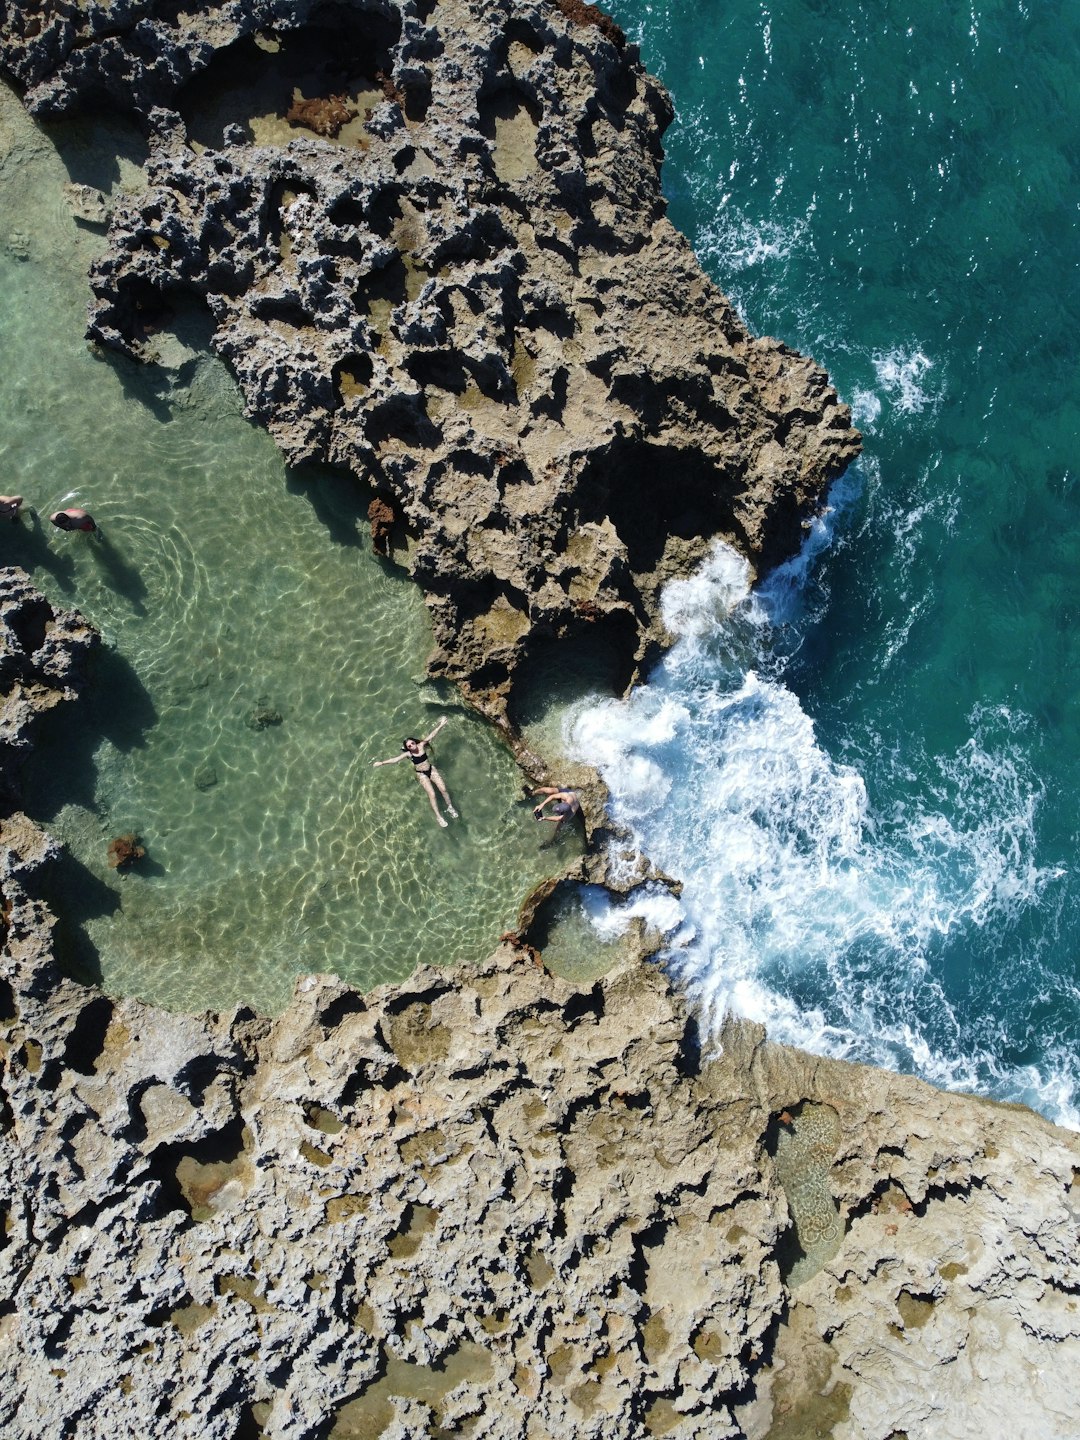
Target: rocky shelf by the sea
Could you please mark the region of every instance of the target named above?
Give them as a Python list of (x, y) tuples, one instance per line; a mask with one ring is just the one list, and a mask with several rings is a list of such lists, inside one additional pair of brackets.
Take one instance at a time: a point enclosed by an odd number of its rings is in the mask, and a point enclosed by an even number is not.
[[(178, 1016), (81, 987), (58, 972), (38, 880), (55, 847), (20, 811), (17, 766), (37, 715), (74, 695), (92, 631), (9, 570), (0, 582), (0, 917), (0, 1433), (17, 1437), (552, 1437), (864, 1437), (1073, 1436), (1080, 1431), (1080, 1142), (1034, 1115), (771, 1045), (756, 1026), (730, 1021), (719, 1053), (703, 1052), (692, 1014), (658, 968), (627, 966), (587, 987), (551, 978), (526, 946), (505, 945), (476, 970), (421, 969), (408, 984), (363, 997), (329, 977), (304, 978), (284, 1015)], [(251, 410), (295, 462), (316, 458), (348, 468), (369, 491), (373, 534), (424, 586), (439, 642), (432, 665), (497, 722), (513, 721), (513, 685), (557, 645), (609, 654), (612, 683), (625, 684), (663, 641), (657, 592), (722, 533), (762, 568), (793, 551), (827, 484), (858, 452), (848, 413), (812, 362), (747, 332), (664, 217), (658, 174), (667, 100), (613, 24), (582, 0), (529, 4), (373, 0), (368, 4), (48, 0), (0, 9), (0, 66), (43, 120), (94, 106), (133, 115), (150, 136), (145, 189), (77, 204), (110, 225), (109, 251), (93, 275), (92, 335), (146, 362), (166, 359), (169, 317), (186, 304), (206, 306)]]
[(102, 108), (134, 117), (150, 137), (145, 189), (109, 198), (109, 252), (93, 272), (92, 338), (144, 361), (168, 357), (165, 332), (179, 308), (198, 304), (213, 316), (213, 344), (237, 375), (250, 415), (270, 429), (290, 463), (317, 460), (348, 469), (370, 493), (373, 538), (406, 566), (425, 591), (438, 642), (431, 669), (459, 683), (477, 708), (504, 719), (513, 681), (554, 644), (606, 654), (612, 681), (623, 686), (663, 641), (657, 590), (700, 558), (719, 533), (764, 567), (793, 553), (828, 484), (858, 454), (859, 438), (823, 371), (779, 342), (751, 336), (666, 217), (659, 173), (671, 102), (615, 26), (583, 0), (411, 0), (364, 4), (243, 0), (216, 6), (128, 0), (82, 5), (53, 1), (0, 11), (0, 63), (39, 120)]
[(412, 1440), (453, 1435), (528, 1440), (749, 1437), (753, 1440), (1074, 1437), (1080, 1430), (1080, 1140), (1023, 1109), (941, 1092), (913, 1079), (818, 1059), (769, 1043), (758, 1026), (729, 1021), (720, 1053), (703, 1053), (693, 1017), (658, 967), (632, 965), (584, 987), (552, 978), (527, 950), (506, 945), (471, 972), (424, 967), (405, 985), (362, 996), (329, 976), (302, 978), (284, 1015), (179, 1016), (98, 993), (61, 976), (50, 953), (51, 916), (32, 896), (52, 845), (12, 804), (14, 763), (35, 716), (76, 691), (79, 657), (94, 641), (75, 615), (54, 613), (19, 573), (7, 571), (0, 592), (4, 682), (0, 1070), (0, 1433), (14, 1440), (265, 1437)]

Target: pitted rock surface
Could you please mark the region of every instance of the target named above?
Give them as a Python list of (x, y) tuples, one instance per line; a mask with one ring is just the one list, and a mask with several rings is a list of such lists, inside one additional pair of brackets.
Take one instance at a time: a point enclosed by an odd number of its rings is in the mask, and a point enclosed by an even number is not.
[[(3, 1049), (3, 1209), (0, 1430), (15, 1436), (340, 1436), (679, 1437), (806, 1435), (829, 1412), (835, 1437), (1075, 1435), (1080, 1342), (1076, 1139), (1031, 1116), (767, 1045), (754, 1026), (729, 1025), (722, 1057), (698, 1064), (687, 1012), (658, 971), (636, 968), (585, 989), (564, 984), (507, 948), (471, 974), (422, 969), (408, 985), (361, 998), (327, 976), (300, 981), (292, 1008), (273, 1025), (241, 1011), (222, 1019), (174, 1016), (86, 991), (56, 977), (48, 988), (8, 963)], [(789, 1294), (776, 1255), (790, 1218), (765, 1142), (771, 1113), (794, 1098), (833, 1106), (843, 1133), (830, 1181), (847, 1234), (825, 1270)]]
[(148, 362), (165, 353), (171, 314), (191, 302), (210, 307), (216, 348), (237, 374), (251, 416), (270, 428), (290, 462), (320, 461), (350, 470), (382, 506), (378, 537), (423, 585), (436, 630), (432, 669), (460, 682), (481, 710), (505, 718), (513, 678), (553, 641), (603, 642), (621, 686), (664, 640), (656, 599), (661, 582), (699, 561), (714, 534), (727, 536), (762, 569), (794, 553), (827, 485), (858, 453), (858, 437), (822, 370), (777, 341), (752, 338), (666, 217), (659, 174), (670, 101), (615, 26), (589, 4), (483, 0), (184, 4), (155, 0), (82, 4), (48, 1), (0, 10), (0, 62), (40, 119), (104, 105), (135, 115), (151, 137), (143, 191), (112, 198), (109, 251), (94, 271), (91, 336)]
[[(915, 1081), (771, 1046), (757, 1026), (729, 1022), (718, 1057), (701, 1056), (694, 1018), (658, 967), (632, 965), (584, 987), (552, 978), (527, 951), (505, 946), (475, 970), (421, 968), (408, 983), (363, 997), (330, 976), (303, 978), (285, 1015), (179, 1016), (101, 994), (61, 976), (50, 951), (51, 916), (34, 894), (52, 842), (5, 801), (0, 838), (3, 940), (0, 956), (0, 1432), (6, 1440), (349, 1437), (637, 1440), (664, 1433), (678, 1440), (797, 1440), (828, 1433), (840, 1440), (1057, 1440), (1080, 1431), (1080, 1140), (1023, 1110), (941, 1093)], [(92, 632), (77, 616), (55, 613), (17, 572), (2, 581), (0, 657), (5, 696), (39, 694), (0, 739), (0, 767), (7, 776), (36, 716), (74, 691)], [(792, 1290), (791, 1237), (819, 1237), (805, 1218), (826, 1215), (841, 1233), (818, 1271)], [(775, 1136), (793, 1121), (797, 1148), (786, 1155)]]

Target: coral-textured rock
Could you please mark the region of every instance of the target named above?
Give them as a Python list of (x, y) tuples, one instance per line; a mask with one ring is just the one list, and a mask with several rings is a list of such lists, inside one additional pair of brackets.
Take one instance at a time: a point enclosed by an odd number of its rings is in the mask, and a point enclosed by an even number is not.
[[(9, 963), (2, 1094), (6, 1245), (0, 1251), (6, 1302), (0, 1428), (11, 1437), (59, 1433), (77, 1416), (79, 1436), (232, 1436), (253, 1419), (266, 1436), (395, 1434), (420, 1438), (476, 1419), (484, 1436), (688, 1437), (810, 1435), (827, 1415), (836, 1440), (1076, 1434), (1080, 1345), (1076, 1139), (1024, 1112), (940, 1094), (915, 1081), (816, 1060), (769, 1045), (755, 1026), (729, 1025), (722, 1057), (699, 1063), (687, 1013), (658, 970), (634, 969), (582, 988), (558, 981), (507, 946), (470, 976), (423, 968), (409, 984), (362, 998), (328, 977), (304, 979), (282, 1019), (175, 1017), (56, 982), (46, 989)], [(840, 1240), (831, 1259), (792, 1294), (783, 1278), (790, 1210), (770, 1146), (777, 1111), (810, 1103), (834, 1114), (837, 1143), (824, 1168)]]
[(18, 793), (15, 765), (30, 748), (33, 720), (63, 701), (73, 699), (79, 692), (85, 658), (98, 641), (97, 632), (75, 611), (56, 611), (34, 586), (24, 571), (14, 567), (0, 569), (0, 802)]
[(146, 852), (140, 841), (140, 837), (134, 833), (128, 833), (114, 838), (110, 843), (108, 849), (108, 863), (111, 868), (124, 868), (128, 867), (145, 857)]
[(857, 455), (858, 437), (822, 370), (777, 341), (752, 338), (667, 220), (658, 176), (670, 102), (613, 23), (591, 4), (519, 0), (330, 4), (320, 0), (184, 5), (128, 0), (83, 7), (52, 0), (28, 13), (10, 6), (0, 33), (0, 58), (40, 118), (102, 101), (135, 113), (152, 136), (144, 191), (121, 198), (112, 217), (109, 252), (94, 272), (91, 336), (136, 357), (151, 358), (171, 307), (198, 298), (215, 317), (215, 345), (237, 374), (250, 414), (269, 428), (291, 462), (321, 460), (349, 469), (403, 518), (408, 542), (398, 556), (424, 588), (436, 631), (433, 669), (462, 683), (479, 709), (504, 718), (514, 677), (549, 642), (604, 639), (624, 683), (663, 640), (656, 599), (662, 581), (696, 563), (714, 534), (724, 534), (763, 568), (794, 552), (828, 482)]

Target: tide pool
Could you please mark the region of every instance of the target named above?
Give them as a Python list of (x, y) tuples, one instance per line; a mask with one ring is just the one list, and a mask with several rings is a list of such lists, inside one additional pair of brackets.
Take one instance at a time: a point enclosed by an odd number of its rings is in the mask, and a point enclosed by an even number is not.
[[(62, 193), (69, 177), (110, 188), (138, 184), (139, 144), (128, 132), (64, 129), (42, 138), (5, 90), (0, 93), (0, 330), (6, 363), (0, 376), (0, 463), (5, 493), (22, 493), (38, 515), (0, 533), (2, 562), (23, 565), (55, 603), (79, 607), (105, 640), (86, 699), (44, 725), (26, 780), (26, 808), (66, 845), (47, 895), (59, 916), (58, 954), (77, 975), (179, 1009), (242, 1003), (278, 1010), (299, 973), (332, 971), (364, 987), (404, 978), (421, 962), (469, 961), (489, 953), (531, 886), (572, 858), (573, 836), (544, 850), (512, 757), (489, 729), (463, 712), (452, 693), (424, 680), (431, 631), (418, 589), (371, 553), (362, 493), (349, 476), (287, 472), (269, 436), (245, 422), (232, 378), (205, 352), (206, 328), (182, 315), (160, 341), (169, 369), (114, 365), (92, 354), (84, 341), (87, 269), (103, 240), (73, 220)], [(443, 713), (451, 717), (433, 750), (462, 818), (441, 831), (407, 763), (374, 771), (371, 762), (398, 754), (403, 736), (426, 734)], [(93, 512), (104, 539), (58, 532), (47, 522), (50, 511), (74, 503)], [(108, 867), (109, 841), (131, 831), (141, 836), (147, 858), (126, 874)]]
[(675, 5), (657, 0), (617, 0), (610, 8), (672, 91), (677, 118), (666, 138), (665, 186), (673, 219), (756, 332), (777, 335), (824, 363), (865, 433), (865, 457), (834, 491), (832, 512), (800, 561), (751, 598), (718, 561), (683, 598), (681, 643), (629, 705), (594, 705), (569, 717), (567, 744), (603, 765), (622, 817), (656, 861), (688, 882), (670, 959), (716, 1019), (728, 1007), (765, 1019), (775, 1037), (1027, 1102), (1074, 1126), (1080, 1119), (1080, 894), (1076, 800), (1080, 779), (1080, 486), (1077, 475), (1077, 134), (1080, 129), (1080, 11), (1065, 5), (861, 6), (821, 3)]

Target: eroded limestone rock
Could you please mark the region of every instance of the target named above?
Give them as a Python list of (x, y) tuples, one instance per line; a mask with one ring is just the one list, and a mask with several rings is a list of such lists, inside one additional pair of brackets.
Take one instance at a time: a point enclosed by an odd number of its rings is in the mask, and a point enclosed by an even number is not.
[[(799, 1440), (819, 1432), (844, 1440), (1075, 1436), (1080, 1425), (1080, 1141), (1024, 1110), (941, 1093), (913, 1080), (813, 1058), (769, 1044), (758, 1026), (729, 1023), (719, 1056), (702, 1056), (694, 1019), (659, 968), (632, 964), (589, 986), (550, 977), (528, 948), (508, 943), (472, 972), (422, 967), (408, 983), (363, 997), (331, 976), (301, 978), (289, 1009), (273, 1023), (241, 1007), (227, 1016), (182, 1016), (107, 996), (62, 977), (50, 954), (51, 915), (32, 895), (54, 845), (10, 804), (0, 822), (0, 1433), (15, 1440), (110, 1437), (428, 1437), (449, 1433), (521, 1440), (544, 1437)], [(0, 669), (21, 728), (0, 743), (0, 769), (6, 776), (35, 716), (77, 689), (77, 660), (93, 642), (79, 617), (56, 614), (19, 574), (0, 579)]]
[(661, 641), (658, 586), (700, 559), (714, 534), (727, 535), (761, 568), (793, 553), (827, 483), (857, 455), (858, 437), (822, 370), (777, 341), (752, 338), (667, 219), (658, 177), (670, 101), (613, 23), (589, 4), (540, 0), (399, 0), (347, 5), (315, 1), (172, 5), (160, 0), (104, 0), (89, 7), (51, 0), (7, 9), (0, 20), (0, 60), (40, 119), (105, 102), (137, 117), (151, 138), (143, 191), (117, 197), (107, 255), (94, 270), (91, 336), (130, 355), (153, 362), (174, 309), (198, 298), (214, 316), (214, 345), (237, 374), (250, 414), (270, 429), (290, 461), (318, 460), (348, 468), (404, 526), (397, 556), (425, 589), (438, 643), (431, 668), (462, 683), (478, 708), (503, 719), (513, 678), (550, 644), (601, 639), (612, 657), (610, 681), (623, 686)]
[[(755, 1026), (729, 1025), (720, 1058), (700, 1060), (687, 1011), (659, 971), (636, 967), (587, 988), (564, 984), (506, 946), (470, 976), (425, 968), (407, 985), (362, 998), (328, 976), (304, 979), (282, 1019), (176, 1017), (57, 981), (42, 991), (23, 967), (7, 967), (3, 1077), (5, 1373), (0, 1419), (5, 1435), (55, 1434), (81, 1414), (80, 1435), (234, 1435), (247, 1416), (269, 1437), (394, 1433), (418, 1438), (457, 1425), (484, 1436), (805, 1435), (827, 1413), (837, 1437), (1073, 1435), (1080, 1401), (1072, 1376), (1080, 1354), (1078, 1141), (1028, 1113), (938, 1093), (915, 1081), (809, 1058), (768, 1044)], [(779, 1109), (810, 1102), (836, 1114), (839, 1146), (827, 1178), (844, 1237), (823, 1269), (790, 1294), (778, 1258), (792, 1221), (766, 1138)]]

